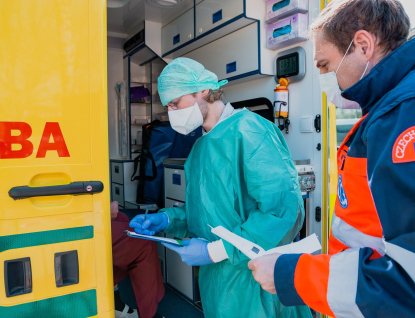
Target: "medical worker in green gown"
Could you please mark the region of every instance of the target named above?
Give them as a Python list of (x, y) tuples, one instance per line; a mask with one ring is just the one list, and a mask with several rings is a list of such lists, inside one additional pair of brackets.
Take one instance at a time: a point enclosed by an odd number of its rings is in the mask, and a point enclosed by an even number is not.
[(225, 105), (221, 100), (222, 92), (221, 86), (227, 84), (226, 80), (219, 82), (217, 76), (195, 61), (187, 58), (177, 58), (164, 68), (158, 80), (158, 89), (162, 104), (167, 107), (171, 127), (183, 135), (203, 126), (203, 136), (197, 140), (185, 164), (186, 188), (185, 204), (180, 207), (162, 209), (156, 214), (136, 216), (130, 223), (137, 233), (152, 235), (160, 230), (179, 238), (193, 237), (183, 241), (184, 246), (165, 245), (180, 254), (182, 260), (191, 266), (200, 266), (199, 285), (204, 314), (208, 318), (230, 318), (311, 317), (309, 307), (283, 307), (277, 296), (264, 291), (254, 279), (247, 265), (249, 259), (232, 245), (214, 235), (209, 226), (222, 226), (236, 234), (256, 243), (266, 250), (292, 242), (302, 227), (304, 216), (304, 210), (295, 167), (282, 134), (273, 123), (245, 109), (236, 111), (229, 103)]

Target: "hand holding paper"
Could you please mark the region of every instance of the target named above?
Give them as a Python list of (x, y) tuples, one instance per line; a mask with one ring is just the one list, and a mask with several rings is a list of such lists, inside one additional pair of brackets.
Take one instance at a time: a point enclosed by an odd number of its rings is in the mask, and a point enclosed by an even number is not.
[(224, 240), (225, 240), (236, 247), (243, 253), (251, 259), (254, 259), (261, 256), (276, 253), (284, 254), (295, 253), (312, 253), (322, 248), (315, 234), (309, 236), (298, 242), (293, 243), (286, 245), (274, 248), (270, 250), (266, 251), (258, 245), (250, 241), (235, 234), (221, 226), (216, 227), (211, 229), (212, 232)]
[(276, 294), (276, 291), (274, 281), (274, 268), (277, 261), (281, 254), (300, 253), (312, 253), (321, 249), (321, 245), (318, 240), (315, 234), (309, 236), (298, 242), (293, 243), (271, 249), (266, 251), (258, 245), (247, 240), (233, 233), (221, 226), (219, 226), (211, 229), (212, 233), (213, 233), (232, 244), (252, 260), (248, 264), (249, 269), (251, 269), (254, 279), (259, 282), (262, 288), (272, 294)]

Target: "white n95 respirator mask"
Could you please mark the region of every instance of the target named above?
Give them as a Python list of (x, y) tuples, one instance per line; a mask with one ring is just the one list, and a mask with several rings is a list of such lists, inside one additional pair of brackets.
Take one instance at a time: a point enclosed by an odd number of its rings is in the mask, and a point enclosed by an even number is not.
[(197, 105), (197, 101), (192, 107), (170, 111), (168, 113), (170, 123), (172, 128), (179, 133), (186, 135), (193, 131), (199, 127), (203, 124), (203, 117), (198, 104)]
[[(337, 73), (353, 42), (352, 40), (336, 71), (337, 72), (329, 72), (325, 74), (319, 74), (320, 85), (321, 91), (326, 93), (328, 100), (333, 103), (336, 107), (344, 109), (359, 109), (360, 105), (356, 102), (343, 98), (341, 94), (342, 92), (339, 86), (337, 77)], [(362, 79), (365, 74), (369, 64), (369, 61), (368, 61), (365, 69), (360, 79)]]
[(319, 75), (320, 85), (321, 91), (326, 93), (328, 100), (333, 103), (336, 107), (344, 109), (359, 109), (360, 105), (356, 102), (349, 100), (345, 99), (341, 94), (342, 93), (339, 86), (335, 72), (327, 72), (329, 73)]

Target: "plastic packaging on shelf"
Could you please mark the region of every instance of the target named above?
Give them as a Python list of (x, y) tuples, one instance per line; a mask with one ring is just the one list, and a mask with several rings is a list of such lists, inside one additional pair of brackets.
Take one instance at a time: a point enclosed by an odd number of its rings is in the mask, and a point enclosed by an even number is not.
[(296, 13), (308, 13), (308, 0), (267, 0), (266, 9), (267, 14), (266, 15), (266, 22), (271, 23), (275, 22), (279, 19), (292, 15)]
[(266, 44), (267, 48), (271, 49), (275, 49), (279, 48), (296, 43), (307, 40), (308, 17), (307, 14), (298, 13), (286, 18), (280, 20), (267, 26), (267, 40)]
[(131, 103), (150, 103), (150, 93), (148, 89), (146, 87), (142, 86), (133, 86), (135, 87), (130, 87), (130, 95), (131, 93), (130, 99)]
[(139, 125), (141, 126), (151, 122), (151, 116), (133, 116), (132, 120), (132, 124)]
[(120, 82), (117, 82), (115, 89), (118, 97), (118, 110), (119, 132), (119, 153), (122, 158), (127, 158), (129, 154), (128, 151), (129, 147), (128, 142), (128, 138), (127, 115), (127, 95), (125, 83), (124, 81)]

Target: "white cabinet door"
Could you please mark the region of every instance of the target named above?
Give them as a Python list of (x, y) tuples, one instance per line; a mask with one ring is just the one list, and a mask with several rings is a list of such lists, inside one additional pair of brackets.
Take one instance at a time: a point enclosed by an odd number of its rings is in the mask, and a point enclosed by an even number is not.
[[(193, 301), (194, 300), (193, 291), (194, 281), (193, 268), (182, 261), (179, 254), (167, 248), (166, 251), (167, 283), (188, 298)], [(174, 238), (168, 234), (167, 237)]]
[(197, 37), (218, 26), (223, 24), (239, 15), (243, 14), (244, 10), (244, 0), (205, 0), (196, 5), (196, 37)]
[(185, 200), (185, 191), (186, 187), (185, 180), (185, 175), (184, 170), (179, 169), (165, 168), (164, 170), (165, 192), (165, 197), (170, 199), (177, 200), (184, 202)]
[(194, 38), (194, 9), (192, 8), (187, 11), (176, 19), (172, 21), (168, 24), (163, 27), (161, 31), (162, 41), (162, 55), (180, 46)]
[(113, 201), (117, 201), (118, 202), (120, 207), (124, 207), (125, 202), (124, 197), (124, 186), (119, 184), (113, 183), (111, 183), (111, 197)]
[(203, 64), (205, 68), (216, 74), (220, 80), (233, 77), (255, 71), (259, 71), (259, 54), (258, 31), (258, 21), (251, 24), (204, 46), (189, 53), (184, 56), (193, 59)]

